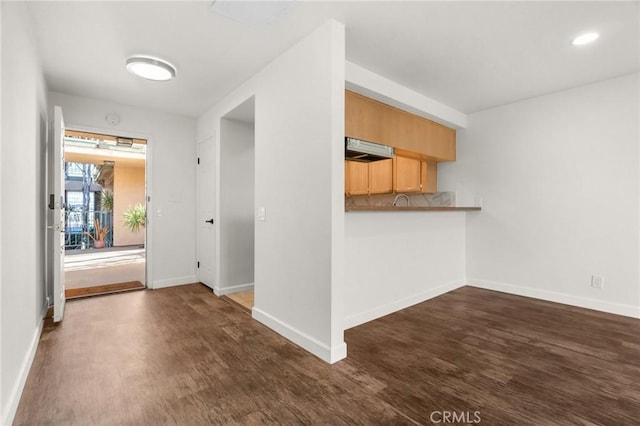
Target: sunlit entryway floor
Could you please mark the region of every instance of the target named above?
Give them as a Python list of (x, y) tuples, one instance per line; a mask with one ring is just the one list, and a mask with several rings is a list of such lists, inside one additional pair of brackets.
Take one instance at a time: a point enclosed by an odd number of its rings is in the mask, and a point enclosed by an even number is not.
[(82, 288), (122, 282), (137, 281), (145, 284), (145, 265), (146, 259), (145, 248), (131, 247), (102, 249), (79, 251), (75, 253), (65, 252), (65, 285), (66, 289)]

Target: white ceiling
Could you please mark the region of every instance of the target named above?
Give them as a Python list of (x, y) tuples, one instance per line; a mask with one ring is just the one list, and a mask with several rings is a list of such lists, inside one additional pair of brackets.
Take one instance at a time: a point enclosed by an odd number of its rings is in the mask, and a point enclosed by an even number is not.
[[(51, 90), (187, 115), (196, 117), (330, 17), (346, 24), (346, 59), (458, 110), (466, 113), (638, 71), (640, 59), (639, 2), (520, 2), (429, 2), (425, 1), (349, 2), (296, 2), (285, 17), (267, 28), (249, 27), (209, 10), (210, 1), (172, 2), (131, 1), (127, 2), (65, 2), (49, 1), (29, 3), (47, 82)], [(165, 83), (142, 80), (128, 73), (124, 67), (126, 57), (137, 53), (159, 56), (176, 65), (178, 72), (176, 80)], [(572, 37), (586, 30), (598, 30), (602, 36), (595, 44), (579, 48), (569, 45)]]

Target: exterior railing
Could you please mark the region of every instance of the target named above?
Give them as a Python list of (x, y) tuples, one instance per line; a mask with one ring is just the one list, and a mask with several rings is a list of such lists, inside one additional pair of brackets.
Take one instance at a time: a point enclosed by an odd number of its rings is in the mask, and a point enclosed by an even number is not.
[(111, 247), (113, 239), (113, 215), (111, 211), (93, 211), (85, 212), (73, 210), (67, 210), (65, 213), (65, 250), (85, 249), (94, 247), (94, 240), (85, 233), (85, 231), (95, 237), (95, 220), (99, 219), (101, 226), (107, 226), (108, 232), (105, 239), (105, 247)]

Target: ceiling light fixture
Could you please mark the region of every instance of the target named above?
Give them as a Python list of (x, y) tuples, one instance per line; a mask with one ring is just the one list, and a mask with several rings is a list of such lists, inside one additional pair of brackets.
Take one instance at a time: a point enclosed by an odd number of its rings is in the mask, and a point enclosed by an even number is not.
[(585, 33), (578, 36), (573, 39), (571, 43), (572, 45), (577, 46), (585, 45), (593, 42), (599, 38), (599, 34), (595, 32), (588, 32), (590, 33)]
[(138, 76), (149, 80), (158, 81), (167, 81), (173, 79), (176, 74), (176, 70), (174, 66), (165, 61), (154, 57), (137, 55), (139, 56), (132, 56), (126, 60), (126, 67), (128, 71)]

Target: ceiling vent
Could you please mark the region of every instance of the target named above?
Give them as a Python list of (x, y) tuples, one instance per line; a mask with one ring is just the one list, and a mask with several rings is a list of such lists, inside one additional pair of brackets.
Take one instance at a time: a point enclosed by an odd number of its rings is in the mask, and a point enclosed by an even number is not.
[(255, 1), (233, 0), (214, 0), (210, 7), (210, 11), (214, 12), (231, 19), (239, 23), (256, 28), (266, 28), (280, 20), (287, 15), (294, 3), (294, 0), (274, 1)]

